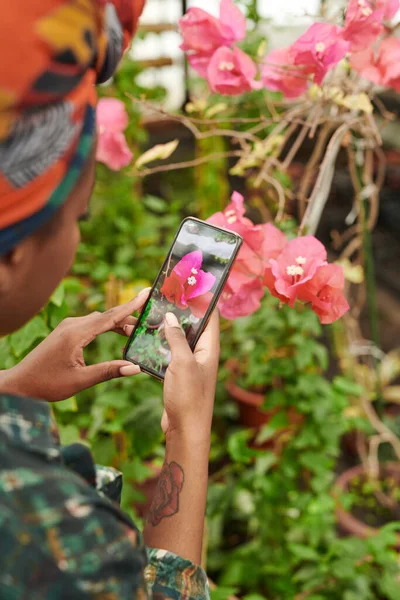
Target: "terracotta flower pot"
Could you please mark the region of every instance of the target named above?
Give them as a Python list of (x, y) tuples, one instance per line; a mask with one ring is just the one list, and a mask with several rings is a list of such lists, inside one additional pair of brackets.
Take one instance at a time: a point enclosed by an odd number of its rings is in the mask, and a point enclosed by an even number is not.
[[(337, 500), (336, 514), (339, 526), (344, 532), (360, 538), (367, 538), (378, 534), (380, 529), (372, 527), (361, 521), (352, 514), (343, 508), (338, 497)], [(341, 492), (348, 491), (351, 483), (354, 479), (364, 475), (365, 471), (363, 465), (359, 465), (346, 471), (339, 476), (335, 483), (335, 488)], [(400, 464), (392, 462), (385, 464), (385, 471), (400, 483)], [(397, 548), (400, 548), (400, 533), (397, 536)]]
[(277, 409), (269, 411), (264, 411), (259, 408), (264, 404), (265, 395), (263, 394), (246, 390), (240, 387), (232, 380), (231, 380), (226, 383), (226, 388), (228, 392), (237, 402), (239, 410), (239, 417), (240, 423), (246, 427), (253, 428), (259, 428), (268, 423), (271, 419), (278, 411)]
[[(236, 400), (239, 410), (239, 421), (244, 427), (259, 429), (264, 425), (268, 424), (273, 417), (282, 410), (279, 406), (271, 410), (262, 410), (261, 407), (263, 405), (268, 389), (263, 393), (247, 390), (237, 385), (235, 380), (238, 370), (238, 360), (232, 359), (226, 363), (226, 366), (231, 373), (231, 378), (226, 382), (225, 386), (229, 394)], [(300, 425), (304, 419), (303, 415), (299, 414), (292, 406), (287, 412), (289, 427)]]

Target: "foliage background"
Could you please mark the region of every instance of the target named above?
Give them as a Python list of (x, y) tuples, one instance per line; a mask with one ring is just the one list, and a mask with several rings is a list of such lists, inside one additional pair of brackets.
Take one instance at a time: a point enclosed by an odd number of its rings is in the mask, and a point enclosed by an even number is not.
[[(276, 299), (266, 298), (257, 315), (222, 325), (222, 356), (213, 429), (207, 528), (208, 572), (219, 585), (213, 592), (213, 600), (223, 600), (237, 593), (249, 600), (309, 599), (320, 600), (399, 599), (400, 591), (397, 554), (394, 550), (396, 524), (384, 527), (379, 537), (365, 541), (354, 538), (343, 538), (338, 534), (332, 490), (342, 435), (358, 424), (344, 415), (361, 391), (350, 376), (339, 376), (335, 358), (327, 352), (326, 341), (340, 334), (340, 324), (326, 331), (323, 345), (321, 341), (321, 328), (315, 315), (306, 310), (300, 313), (286, 307), (278, 311)], [(251, 182), (228, 178), (226, 161), (220, 161), (185, 171), (167, 174), (156, 182), (157, 196), (150, 185), (134, 178), (129, 167), (116, 175), (100, 164), (89, 222), (82, 224), (82, 241), (73, 271), (54, 295), (45, 310), (17, 333), (0, 340), (0, 364), (7, 369), (20, 360), (66, 316), (86, 314), (128, 300), (142, 288), (151, 285), (181, 220), (188, 214), (205, 218), (227, 204), (231, 185), (251, 189)], [(123, 506), (140, 525), (144, 498), (142, 484), (152, 477), (164, 454), (160, 422), (162, 411), (162, 384), (144, 375), (131, 380), (112, 381), (54, 406), (64, 445), (80, 439), (91, 447), (97, 462), (118, 467), (124, 474)], [(245, 387), (269, 386), (264, 409), (276, 411), (272, 419), (256, 435), (239, 424), (237, 406), (228, 395), (224, 385), (229, 375), (225, 362), (234, 355), (241, 363), (240, 383)], [(136, 105), (127, 98), (126, 93), (154, 101), (163, 100), (163, 89), (144, 90), (136, 83), (139, 68), (127, 57), (115, 79), (102, 93), (123, 99), (129, 114), (128, 142), (137, 156), (149, 140)], [(88, 348), (87, 361), (99, 362), (120, 356), (124, 340), (108, 333)], [(222, 140), (201, 141), (194, 151), (199, 155), (224, 144)], [(258, 107), (246, 105), (246, 100), (235, 108), (247, 117), (257, 115)], [(251, 215), (260, 216), (260, 193), (251, 193)], [(293, 407), (302, 419), (300, 425), (291, 426), (289, 415)], [(257, 23), (258, 17), (254, 2), (247, 3), (250, 17)], [(294, 230), (290, 219), (282, 223), (286, 231)], [(255, 49), (260, 41), (255, 34), (253, 42)]]

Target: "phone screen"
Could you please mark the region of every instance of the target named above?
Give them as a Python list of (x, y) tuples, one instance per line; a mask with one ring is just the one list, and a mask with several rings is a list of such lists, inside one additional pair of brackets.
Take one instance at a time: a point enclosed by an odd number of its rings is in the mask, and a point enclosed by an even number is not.
[(196, 219), (189, 218), (182, 223), (171, 249), (153, 287), (152, 291), (124, 353), (125, 358), (141, 366), (143, 370), (163, 379), (171, 358), (171, 353), (165, 337), (164, 317), (167, 312), (174, 312), (193, 350), (210, 314), (217, 302), (242, 241), (237, 234), (223, 230)]

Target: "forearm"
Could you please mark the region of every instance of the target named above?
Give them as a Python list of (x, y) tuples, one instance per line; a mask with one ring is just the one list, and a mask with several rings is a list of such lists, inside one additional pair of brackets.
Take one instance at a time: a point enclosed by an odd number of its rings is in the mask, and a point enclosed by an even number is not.
[(176, 434), (167, 439), (166, 456), (164, 467), (158, 483), (157, 491), (149, 514), (144, 532), (144, 538), (147, 546), (167, 550), (188, 559), (197, 564), (201, 563), (201, 556), (207, 493), (208, 482), (209, 440), (195, 441)]

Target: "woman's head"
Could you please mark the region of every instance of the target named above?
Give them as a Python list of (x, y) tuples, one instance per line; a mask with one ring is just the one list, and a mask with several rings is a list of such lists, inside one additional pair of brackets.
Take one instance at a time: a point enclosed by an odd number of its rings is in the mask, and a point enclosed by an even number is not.
[(0, 257), (0, 336), (16, 330), (31, 318), (44, 306), (55, 289), (69, 270), (73, 262), (80, 239), (79, 223), (88, 213), (89, 202), (95, 180), (95, 151), (92, 152), (84, 167), (73, 191), (51, 219), (34, 233), (23, 240), (14, 248), (6, 254)]
[(85, 212), (94, 182), (95, 142), (95, 117), (96, 95), (94, 85), (111, 77), (125, 48), (133, 34), (145, 0), (78, 0), (59, 0), (55, 3), (48, 0), (13, 0), (4, 8), (0, 26), (0, 48), (2, 59), (0, 66), (0, 335), (13, 331), (36, 313), (46, 302), (71, 265), (79, 239), (78, 220)]

